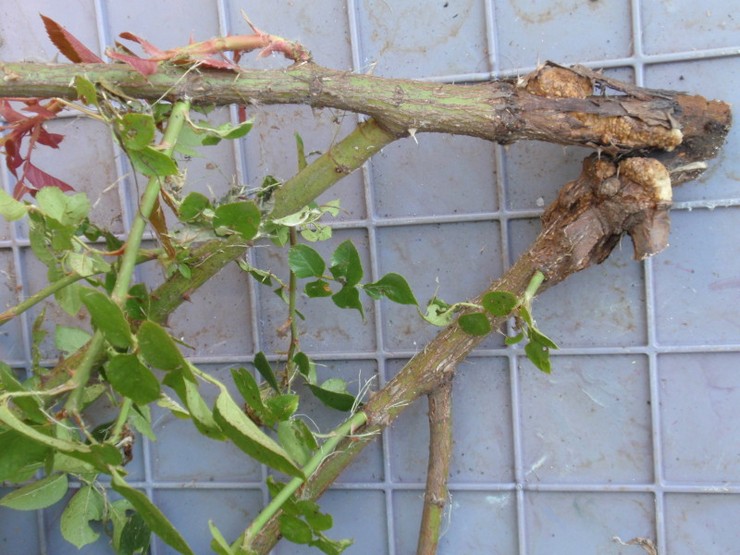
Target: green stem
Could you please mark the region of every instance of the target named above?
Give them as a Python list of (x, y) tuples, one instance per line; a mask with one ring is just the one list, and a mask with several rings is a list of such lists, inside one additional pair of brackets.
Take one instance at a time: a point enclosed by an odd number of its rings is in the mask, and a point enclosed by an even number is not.
[[(0, 314), (0, 326), (23, 313), (42, 301), (64, 288), (85, 278), (76, 273), (71, 273), (50, 284), (36, 293), (11, 308)], [(160, 251), (158, 249), (151, 251), (147, 251), (146, 254), (140, 252), (141, 255), (137, 261), (137, 264), (151, 260), (158, 257)]]
[(545, 277), (543, 273), (539, 270), (534, 273), (523, 295), (523, 303), (528, 307), (535, 296), (539, 288), (544, 281)]
[(50, 284), (33, 295), (22, 301), (13, 307), (0, 314), (0, 326), (4, 324), (8, 321), (24, 312), (65, 287), (83, 279), (79, 274), (71, 273)]
[[(150, 216), (159, 196), (163, 176), (151, 176), (141, 200), (139, 210), (132, 224), (116, 282), (111, 296), (117, 304), (122, 305), (125, 301), (127, 296), (143, 235)], [(163, 139), (160, 145), (164, 153), (171, 156), (190, 108), (190, 100), (177, 101), (173, 107)]]
[[(241, 548), (244, 552), (249, 553), (251, 541), (260, 531), (265, 524), (280, 510), (283, 505), (298, 489), (304, 483), (304, 479), (296, 477), (286, 484), (283, 488), (259, 514), (252, 522), (244, 533)], [(358, 412), (342, 424), (332, 433), (331, 437), (320, 446), (319, 450), (306, 465), (303, 470), (306, 477), (310, 477), (314, 473), (329, 454), (333, 453), (339, 442), (352, 433), (356, 429), (367, 422), (367, 415), (363, 412)]]
[[(298, 329), (296, 309), (297, 291), (297, 278), (294, 272), (291, 270), (289, 278), (288, 305), (289, 310), (290, 332), (290, 341), (287, 356), (285, 371), (286, 386), (289, 387), (293, 376), (293, 357), (298, 345)], [(291, 247), (297, 245), (297, 231), (295, 227), (291, 227), (289, 231), (290, 235), (290, 243)]]
[(273, 219), (278, 219), (297, 212), (342, 178), (358, 168), (368, 159), (387, 145), (396, 140), (398, 136), (384, 128), (374, 120), (370, 119), (360, 124), (356, 129), (301, 171), (282, 185), (275, 194), (275, 206), (270, 215)]
[[(141, 201), (139, 212), (133, 222), (111, 297), (119, 306), (123, 305), (126, 299), (136, 263), (138, 258), (143, 235), (149, 217), (159, 196), (161, 181), (161, 177), (155, 176), (150, 179)], [(80, 365), (76, 368), (72, 381), (76, 388), (71, 394), (65, 405), (66, 410), (76, 415), (80, 409), (83, 390), (91, 374), (92, 369), (102, 354), (105, 344), (104, 336), (98, 329), (93, 336), (88, 346)], [(166, 155), (171, 155), (190, 107), (190, 101), (185, 100), (175, 103), (161, 145)], [(124, 403), (117, 420), (126, 420), (130, 404)]]

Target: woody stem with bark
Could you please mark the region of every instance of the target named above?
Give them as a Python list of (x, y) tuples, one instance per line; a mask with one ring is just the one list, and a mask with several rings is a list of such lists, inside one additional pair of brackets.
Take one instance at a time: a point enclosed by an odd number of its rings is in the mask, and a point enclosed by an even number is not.
[(442, 528), (444, 511), (448, 498), (447, 484), (452, 454), (452, 381), (441, 384), (428, 395), (428, 417), (430, 434), (428, 467), (421, 522), (417, 548), (417, 555), (436, 555)]

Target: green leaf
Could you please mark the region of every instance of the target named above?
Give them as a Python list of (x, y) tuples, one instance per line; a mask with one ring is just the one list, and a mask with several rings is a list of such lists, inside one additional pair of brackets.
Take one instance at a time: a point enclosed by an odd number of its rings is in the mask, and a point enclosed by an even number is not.
[(210, 545), (211, 549), (218, 555), (235, 555), (235, 552), (211, 519), (208, 523), (211, 534), (213, 538)]
[(290, 394), (283, 394), (265, 399), (265, 406), (271, 414), (274, 421), (281, 421), (286, 420), (295, 413), (299, 404), (299, 399), (298, 395)]
[(249, 407), (261, 416), (266, 409), (262, 401), (260, 390), (258, 385), (255, 379), (249, 371), (244, 368), (232, 368), (231, 372), (235, 385)]
[(138, 406), (140, 405), (134, 405), (133, 410), (130, 411), (128, 421), (134, 428), (137, 431), (146, 437), (151, 441), (156, 441), (156, 437), (151, 426), (151, 411), (149, 405)]
[(297, 366), (300, 372), (306, 379), (308, 383), (315, 384), (317, 380), (316, 369), (316, 365), (304, 352), (299, 352), (293, 357), (293, 361)]
[(506, 345), (513, 345), (518, 343), (522, 341), (524, 337), (524, 332), (519, 332), (518, 334), (514, 336), (506, 337), (504, 341)]
[(99, 291), (87, 288), (80, 291), (80, 298), (90, 313), (93, 327), (103, 333), (107, 341), (116, 348), (125, 349), (130, 347), (133, 343), (130, 327), (121, 309), (110, 297)]
[(302, 170), (306, 167), (307, 163), (305, 154), (304, 143), (302, 138), (298, 132), (295, 132), (294, 136), (295, 136), (297, 150), (298, 164), (298, 171)]
[(48, 507), (56, 503), (63, 498), (68, 488), (67, 474), (54, 474), (12, 491), (0, 499), (0, 505), (16, 510), (35, 510)]
[(50, 448), (29, 438), (14, 430), (6, 430), (0, 433), (0, 469), (0, 482), (21, 482), (30, 478), (39, 468), (43, 467), (45, 462), (51, 453)]
[(94, 542), (99, 538), (100, 534), (91, 528), (90, 521), (102, 520), (105, 512), (105, 501), (102, 495), (92, 486), (84, 486), (73, 496), (61, 515), (60, 524), (62, 536), (69, 542), (79, 549)]
[(332, 295), (332, 291), (329, 283), (323, 280), (317, 280), (310, 282), (306, 283), (304, 290), (306, 294), (309, 298), (317, 298), (330, 296)]
[(558, 349), (557, 345), (554, 341), (544, 334), (536, 327), (533, 326), (528, 328), (528, 336), (531, 341), (535, 341), (540, 344), (553, 349)]
[[(25, 418), (39, 424), (45, 424), (48, 417), (41, 408), (42, 402), (40, 397), (32, 396), (14, 396), (13, 401), (16, 407), (22, 411)], [(25, 392), (29, 391), (29, 387), (35, 389), (38, 385), (37, 380), (28, 380), (24, 383), (20, 382), (13, 371), (7, 364), (0, 362), (0, 390), (6, 393), (19, 392)]]
[(411, 289), (404, 277), (396, 273), (388, 273), (376, 282), (364, 285), (364, 289), (367, 294), (376, 299), (385, 296), (390, 300), (399, 304), (403, 304), (418, 305)]
[(312, 541), (310, 545), (317, 548), (327, 555), (339, 555), (345, 551), (349, 547), (353, 544), (353, 540), (349, 539), (336, 540), (332, 540), (326, 537), (321, 533), (318, 538)]
[(254, 366), (263, 378), (276, 392), (280, 393), (278, 383), (272, 368), (264, 353), (260, 351), (254, 356)]
[(123, 530), (130, 519), (128, 513), (134, 513), (133, 507), (127, 499), (120, 499), (108, 504), (108, 516), (113, 528), (112, 538), (112, 543), (118, 555), (123, 555), (120, 549), (121, 537)]
[(72, 316), (76, 316), (83, 305), (79, 293), (85, 289), (80, 283), (74, 283), (57, 291), (55, 294), (55, 298), (60, 307), (66, 312)]
[(36, 195), (36, 200), (41, 211), (49, 217), (55, 220), (64, 227), (77, 227), (88, 215), (90, 208), (89, 198), (83, 193), (79, 193), (68, 195), (63, 192), (57, 187), (50, 186), (40, 189)]
[(28, 205), (16, 200), (2, 189), (0, 189), (0, 214), (8, 221), (15, 221), (24, 217), (28, 211)]
[(280, 532), (287, 540), (297, 544), (308, 544), (313, 538), (313, 532), (308, 524), (301, 519), (291, 515), (285, 514), (281, 514), (279, 518)]
[(332, 300), (337, 307), (342, 308), (357, 309), (364, 319), (364, 309), (361, 302), (358, 288), (354, 286), (344, 285), (340, 291), (331, 296)]
[(176, 175), (178, 172), (177, 164), (172, 158), (165, 153), (150, 146), (137, 150), (128, 150), (127, 153), (134, 170), (148, 177)]
[(112, 464), (116, 465), (121, 463), (122, 459), (120, 451), (113, 445), (94, 444), (90, 445), (59, 439), (49, 436), (21, 421), (5, 403), (0, 403), (0, 420), (7, 426), (20, 433), (27, 438), (58, 451), (91, 464), (101, 471), (107, 471), (107, 467)]
[(151, 530), (145, 520), (138, 512), (134, 512), (127, 520), (121, 533), (118, 555), (131, 555), (135, 553), (147, 553), (151, 540)]
[(55, 331), (55, 347), (67, 355), (70, 355), (86, 344), (90, 340), (91, 336), (87, 331), (77, 328), (57, 325)]
[(351, 286), (355, 286), (362, 280), (363, 274), (363, 269), (359, 254), (353, 243), (348, 239), (339, 245), (332, 255), (330, 270), (334, 278), (346, 285)]
[(149, 146), (153, 143), (155, 135), (155, 124), (154, 119), (151, 115), (142, 113), (132, 113), (131, 112), (123, 115), (116, 123), (117, 130), (124, 149), (128, 151), (139, 151)]
[(182, 202), (179, 208), (179, 217), (181, 221), (186, 222), (194, 220), (201, 215), (204, 210), (211, 208), (211, 204), (208, 198), (203, 194), (196, 192), (190, 192)]
[(223, 431), (234, 443), (238, 447), (256, 460), (288, 475), (304, 478), (302, 470), (298, 468), (284, 449), (272, 439), (264, 433), (247, 417), (243, 411), (233, 400), (226, 389), (223, 387), (216, 401), (213, 413), (215, 419)]
[(253, 239), (258, 233), (260, 221), (260, 210), (254, 202), (250, 201), (239, 202), (220, 205), (216, 208), (213, 221), (213, 226), (217, 233), (224, 229), (232, 230), (238, 233), (247, 241)]
[(507, 316), (517, 305), (519, 301), (515, 295), (506, 291), (494, 291), (484, 295), (481, 302), (482, 306), (491, 314), (494, 316), (501, 317)]
[(525, 352), (529, 360), (541, 371), (549, 374), (551, 371), (551, 365), (548, 347), (533, 340), (530, 340), (525, 347)]
[(440, 327), (448, 326), (454, 319), (455, 313), (455, 307), (450, 305), (441, 299), (440, 299), (435, 296), (428, 302), (426, 309), (426, 313), (421, 316), (431, 324)]
[(251, 129), (254, 124), (250, 121), (246, 121), (235, 125), (228, 122), (217, 126), (215, 126), (206, 121), (199, 121), (197, 124), (191, 121), (190, 125), (196, 134), (204, 136), (200, 143), (205, 146), (216, 145), (223, 139), (232, 140), (240, 138), (246, 135)]
[(307, 227), (301, 229), (300, 232), (301, 236), (307, 241), (314, 242), (326, 241), (332, 237), (332, 228), (328, 226), (313, 223), (311, 228)]
[(185, 396), (184, 401), (196, 427), (202, 434), (213, 439), (221, 440), (225, 439), (224, 434), (216, 421), (212, 412), (201, 395), (197, 385), (189, 380), (182, 379), (185, 389)]
[(195, 555), (191, 549), (174, 526), (169, 521), (164, 515), (148, 498), (145, 494), (140, 491), (133, 488), (125, 482), (119, 472), (115, 469), (111, 469), (111, 473), (112, 477), (111, 484), (114, 490), (128, 500), (145, 521), (151, 530), (155, 533), (166, 543), (184, 555)]
[(346, 412), (351, 410), (355, 403), (355, 397), (347, 392), (346, 382), (338, 378), (330, 378), (322, 383), (320, 387), (313, 384), (307, 384), (314, 396), (327, 406), (334, 409)]
[(320, 254), (310, 247), (304, 244), (298, 244), (291, 247), (288, 256), (288, 261), (290, 269), (298, 278), (307, 278), (311, 277), (322, 278), (325, 268), (325, 263)]
[(157, 368), (168, 371), (183, 370), (187, 369), (187, 363), (176, 344), (168, 333), (159, 325), (152, 321), (148, 320), (140, 325), (137, 335), (140, 351), (145, 360), (151, 365)]
[(531, 315), (529, 310), (524, 306), (520, 306), (519, 311), (518, 309), (519, 316), (530, 328), (534, 326), (534, 322)]
[(120, 354), (112, 357), (106, 367), (106, 375), (107, 379), (116, 391), (140, 405), (145, 405), (158, 399), (160, 395), (160, 384), (156, 377), (146, 366), (142, 364), (137, 356), (133, 354)]
[[(303, 422), (299, 420), (286, 420), (278, 422), (277, 431), (279, 442), (288, 453), (300, 466), (304, 466), (310, 459), (314, 451), (305, 441), (304, 432), (307, 428)], [(303, 428), (299, 428), (299, 424), (303, 424)], [(314, 439), (313, 444), (316, 443)]]
[(80, 100), (89, 105), (98, 106), (97, 91), (93, 83), (83, 76), (77, 75), (74, 79), (74, 86)]
[(491, 332), (491, 325), (488, 317), (482, 312), (475, 312), (460, 316), (458, 323), (463, 330), (470, 335), (477, 336), (484, 336)]
[(319, 506), (316, 502), (309, 500), (300, 500), (295, 503), (297, 511), (303, 516), (314, 532), (325, 531), (329, 529), (333, 526), (333, 519), (331, 515), (321, 512)]

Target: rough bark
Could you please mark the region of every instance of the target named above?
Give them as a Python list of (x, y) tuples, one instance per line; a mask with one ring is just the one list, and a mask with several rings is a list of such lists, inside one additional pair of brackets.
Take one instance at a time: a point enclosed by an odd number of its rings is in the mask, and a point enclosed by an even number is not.
[[(549, 63), (523, 78), (464, 85), (433, 83), (384, 78), (328, 69), (312, 63), (297, 64), (282, 70), (243, 70), (238, 74), (228, 71), (188, 69), (162, 64), (158, 73), (145, 77), (123, 64), (96, 64), (52, 65), (28, 63), (2, 63), (0, 67), (0, 97), (58, 97), (73, 99), (78, 95), (71, 84), (75, 75), (82, 75), (103, 88), (150, 101), (187, 97), (200, 104), (305, 104), (316, 108), (329, 107), (370, 115), (399, 137), (408, 133), (435, 132), (474, 136), (505, 144), (524, 139), (591, 146), (613, 153), (645, 148), (673, 149), (687, 139), (704, 135), (708, 126), (723, 125), (713, 120), (715, 109), (692, 110), (697, 105), (706, 105), (705, 99), (676, 92), (644, 89), (607, 78), (584, 68), (568, 69)], [(613, 88), (622, 94), (611, 96), (602, 93)]]

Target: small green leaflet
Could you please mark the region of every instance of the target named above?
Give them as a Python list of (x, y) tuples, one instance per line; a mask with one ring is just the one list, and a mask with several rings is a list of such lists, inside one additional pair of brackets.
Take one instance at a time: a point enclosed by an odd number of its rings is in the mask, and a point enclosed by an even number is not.
[(306, 379), (310, 384), (315, 384), (317, 379), (316, 370), (316, 365), (304, 352), (298, 352), (293, 358), (293, 362), (297, 365), (299, 371)]
[(94, 84), (86, 78), (78, 74), (74, 79), (74, 87), (78, 94), (78, 98), (87, 104), (98, 107), (97, 92)]
[(12, 491), (0, 499), (0, 505), (17, 510), (35, 510), (48, 507), (56, 503), (63, 498), (68, 488), (67, 474), (54, 474)]
[(201, 144), (205, 146), (216, 145), (223, 139), (232, 140), (240, 138), (246, 135), (251, 129), (254, 124), (250, 121), (244, 122), (234, 125), (228, 122), (217, 126), (212, 125), (206, 121), (199, 121), (197, 124), (191, 121), (189, 121), (191, 127), (197, 135), (202, 135)]
[(157, 368), (168, 371), (183, 370), (187, 369), (187, 364), (183, 356), (175, 343), (168, 333), (159, 325), (152, 321), (147, 320), (141, 324), (137, 334), (138, 341), (141, 353), (145, 360), (151, 365)]
[(79, 193), (68, 195), (61, 191), (58, 187), (49, 186), (41, 189), (36, 195), (36, 200), (41, 211), (47, 216), (55, 220), (63, 226), (75, 227), (81, 224), (90, 211), (90, 204), (87, 195), (83, 193)]
[(277, 428), (278, 437), (281, 444), (296, 462), (300, 465), (306, 465), (314, 452), (319, 449), (315, 438), (306, 424), (301, 420), (297, 419), (280, 421)]
[(216, 209), (213, 220), (213, 225), (215, 232), (223, 234), (223, 230), (232, 230), (238, 233), (247, 241), (252, 239), (258, 234), (260, 219), (260, 210), (254, 202), (250, 201), (245, 201), (219, 205)]
[(454, 319), (456, 308), (435, 296), (427, 303), (426, 313), (421, 315), (425, 320), (431, 324), (440, 327), (444, 327), (450, 324)]
[(491, 332), (491, 325), (487, 315), (481, 312), (473, 312), (475, 313), (464, 314), (458, 319), (458, 323), (463, 330), (470, 335), (477, 336), (484, 336)]
[(110, 297), (99, 291), (86, 288), (80, 291), (80, 298), (90, 313), (93, 327), (103, 333), (107, 341), (116, 348), (126, 349), (133, 344), (130, 327), (121, 309)]
[(236, 446), (256, 460), (284, 473), (294, 476), (304, 478), (303, 472), (293, 461), (285, 450), (271, 438), (264, 433), (247, 417), (242, 409), (235, 402), (223, 385), (221, 391), (216, 401), (213, 412), (214, 417), (226, 436), (230, 438)]
[(361, 302), (358, 288), (350, 285), (344, 285), (340, 291), (331, 296), (332, 300), (337, 307), (345, 309), (346, 308), (358, 310), (363, 318), (364, 320), (364, 309)]
[(138, 172), (148, 177), (176, 175), (178, 172), (177, 164), (172, 158), (165, 153), (150, 146), (137, 150), (128, 150), (127, 153), (134, 169)]
[(16, 200), (3, 190), (0, 188), (0, 214), (8, 221), (15, 221), (24, 217), (28, 210), (28, 205)]
[(140, 113), (126, 113), (120, 119), (116, 121), (116, 125), (122, 145), (127, 151), (134, 151), (141, 150), (147, 147), (154, 141), (155, 135), (155, 125), (153, 117), (151, 115)]
[(114, 490), (128, 500), (145, 521), (151, 530), (155, 533), (166, 543), (184, 555), (194, 555), (192, 550), (177, 530), (144, 493), (133, 488), (124, 481), (120, 473), (115, 469), (111, 469), (111, 473), (112, 477), (111, 484)]
[(388, 273), (376, 282), (364, 285), (365, 292), (373, 298), (378, 299), (383, 296), (396, 303), (401, 304), (418, 305), (417, 301), (410, 287), (404, 277), (396, 273)]
[(346, 240), (338, 246), (332, 255), (330, 264), (330, 271), (335, 279), (348, 286), (355, 286), (363, 279), (363, 270), (358, 251), (350, 240)]
[(329, 283), (323, 280), (316, 280), (305, 284), (304, 291), (309, 298), (317, 298), (331, 296), (333, 293)]
[(89, 485), (83, 487), (74, 495), (61, 515), (60, 526), (63, 537), (79, 549), (94, 542), (99, 538), (100, 534), (91, 528), (90, 521), (99, 521), (104, 517), (105, 509), (105, 501), (101, 493)]
[(290, 269), (298, 278), (308, 278), (313, 277), (318, 278), (322, 278), (325, 268), (325, 263), (321, 255), (309, 246), (302, 244), (298, 244), (291, 247), (288, 256), (288, 261)]
[(213, 538), (210, 545), (211, 549), (218, 555), (236, 555), (234, 551), (223, 535), (212, 520), (209, 520), (208, 523), (211, 534)]
[(520, 300), (512, 293), (505, 291), (493, 291), (484, 295), (482, 299), (481, 304), (491, 315), (499, 317), (507, 316), (516, 307)]
[(146, 553), (151, 541), (151, 531), (148, 525), (142, 516), (138, 512), (134, 512), (127, 520), (121, 532), (118, 555), (127, 555), (137, 553)]
[(2, 448), (0, 452), (0, 482), (21, 482), (30, 478), (37, 470), (43, 466), (51, 452), (49, 447), (25, 437), (22, 433), (12, 430), (0, 431), (0, 444)]
[(525, 347), (525, 352), (529, 360), (541, 371), (549, 374), (551, 371), (551, 364), (549, 354), (549, 348), (535, 341), (530, 340)]
[(308, 384), (308, 386), (316, 398), (318, 398), (322, 403), (331, 408), (346, 412), (350, 411), (353, 407), (356, 401), (354, 396), (347, 392), (347, 385), (344, 380), (337, 378), (330, 378), (325, 381), (319, 386), (312, 384)]
[(307, 544), (313, 540), (313, 531), (309, 525), (304, 520), (288, 514), (281, 514), (279, 518), (280, 532), (287, 540), (297, 544)]
[(272, 368), (264, 353), (260, 351), (255, 355), (254, 362), (254, 366), (266, 382), (278, 393), (280, 393), (280, 389), (276, 378)]
[(106, 376), (111, 385), (121, 394), (133, 400), (136, 404), (145, 405), (158, 399), (160, 395), (160, 387), (159, 382), (152, 372), (144, 365), (140, 361), (135, 354), (120, 354), (112, 357), (106, 367)]
[(203, 194), (196, 192), (190, 192), (182, 202), (179, 208), (179, 217), (181, 221), (186, 222), (194, 220), (201, 215), (204, 210), (211, 208), (211, 204), (208, 198)]

